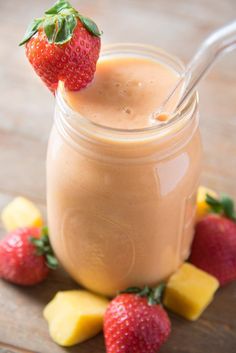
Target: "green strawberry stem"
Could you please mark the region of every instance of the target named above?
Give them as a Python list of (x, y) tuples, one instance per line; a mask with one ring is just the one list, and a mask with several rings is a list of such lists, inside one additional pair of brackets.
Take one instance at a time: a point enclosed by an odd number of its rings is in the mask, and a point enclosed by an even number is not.
[(44, 17), (35, 19), (32, 21), (27, 30), (23, 39), (19, 45), (23, 45), (31, 39), (37, 32), (41, 28), (43, 29), (47, 37), (49, 44), (53, 43), (59, 45), (65, 44), (71, 39), (78, 20), (80, 20), (83, 25), (86, 29), (89, 32), (93, 35), (99, 37), (101, 34), (96, 24), (90, 19), (82, 15), (75, 9), (72, 6), (67, 0), (58, 0), (53, 7), (48, 10), (44, 13)]
[(153, 305), (162, 304), (162, 298), (165, 287), (165, 285), (166, 284), (162, 283), (157, 286), (158, 287), (152, 288), (145, 286), (144, 288), (134, 287), (130, 287), (123, 291), (120, 291), (119, 294), (123, 294), (126, 293), (131, 294), (135, 294), (142, 297), (146, 297), (149, 305)]
[(36, 247), (36, 255), (40, 256), (44, 255), (45, 257), (47, 266), (51, 269), (55, 270), (58, 266), (58, 261), (55, 256), (50, 243), (48, 232), (48, 227), (43, 227), (41, 230), (41, 237), (39, 238), (30, 237), (29, 241)]
[(236, 221), (236, 214), (234, 204), (234, 202), (228, 195), (224, 194), (223, 193), (219, 199), (215, 198), (208, 194), (206, 194), (206, 202), (210, 207), (212, 212), (218, 214), (222, 215), (234, 221)]

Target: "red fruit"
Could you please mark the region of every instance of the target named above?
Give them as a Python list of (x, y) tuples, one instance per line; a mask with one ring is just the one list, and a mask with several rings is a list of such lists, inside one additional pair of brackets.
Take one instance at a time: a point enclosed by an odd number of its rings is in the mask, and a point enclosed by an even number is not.
[(93, 79), (100, 50), (101, 42), (99, 37), (100, 33), (95, 23), (91, 20), (81, 15), (66, 0), (59, 0), (50, 10), (46, 11), (44, 17), (33, 21), (26, 34), (21, 44), (26, 44), (26, 54), (31, 64), (36, 72), (53, 93), (57, 89), (59, 80), (63, 81), (66, 88), (70, 90), (79, 90), (87, 86)]
[(119, 295), (114, 299), (111, 302), (105, 314), (104, 321), (104, 333), (107, 353), (156, 353), (164, 342), (166, 341), (170, 333), (171, 325), (167, 314), (161, 305), (152, 305), (148, 304), (147, 298), (132, 294), (126, 294), (128, 293)]
[[(48, 244), (47, 235), (44, 234), (41, 238), (41, 233), (39, 228), (21, 228), (23, 229), (18, 229), (8, 234), (0, 243), (0, 277), (6, 280), (16, 284), (27, 286), (36, 284), (44, 280), (47, 276), (49, 272), (49, 268), (50, 264), (47, 264), (47, 260), (55, 265), (55, 260), (53, 257), (52, 252)], [(47, 255), (49, 258), (45, 259)], [(34, 245), (38, 243), (38, 246)]]
[(190, 257), (190, 262), (196, 266), (216, 277), (222, 286), (236, 279), (236, 223), (233, 221), (224, 217), (216, 215), (209, 215), (199, 222), (196, 226), (196, 230)]

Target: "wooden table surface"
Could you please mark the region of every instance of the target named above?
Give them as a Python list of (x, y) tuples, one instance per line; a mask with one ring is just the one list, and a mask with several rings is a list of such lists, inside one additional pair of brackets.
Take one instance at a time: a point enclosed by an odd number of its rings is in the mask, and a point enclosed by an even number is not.
[[(32, 71), (24, 56), (24, 50), (17, 46), (30, 19), (39, 16), (52, 2), (48, 0), (33, 1), (29, 0), (0, 0), (0, 90), (0, 209), (16, 195), (23, 195), (36, 202), (45, 214), (45, 157), (47, 141), (53, 118), (53, 98)], [(236, 0), (168, 0), (122, 0), (118, 1), (106, 0), (74, 0), (73, 3), (84, 13), (95, 19), (104, 32), (103, 43), (120, 42), (142, 42), (157, 45), (187, 61), (203, 38), (212, 30), (234, 19), (236, 12)], [(201, 126), (205, 155), (202, 181), (216, 190), (228, 192), (236, 199), (236, 144), (235, 140), (236, 130), (236, 53), (231, 53), (217, 64), (199, 88), (201, 105)], [(105, 353), (102, 335), (71, 349), (63, 349), (54, 344), (49, 337), (46, 323), (42, 317), (42, 309), (58, 290), (63, 290), (78, 287), (63, 271), (56, 271), (45, 283), (33, 288), (23, 289), (0, 281), (0, 352), (27, 352), (50, 353), (74, 352), (83, 353)], [(236, 353), (236, 283), (219, 290), (213, 303), (197, 323), (191, 323), (171, 314), (173, 327), (171, 337), (167, 344), (161, 349), (161, 353)], [(0, 235), (4, 235), (4, 230), (0, 227)]]

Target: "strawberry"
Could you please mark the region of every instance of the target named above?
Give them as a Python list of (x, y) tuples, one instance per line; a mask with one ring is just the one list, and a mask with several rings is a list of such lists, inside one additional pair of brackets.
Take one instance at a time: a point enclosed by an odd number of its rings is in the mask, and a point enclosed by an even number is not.
[(209, 215), (197, 223), (195, 231), (195, 235), (192, 246), (191, 254), (189, 259), (191, 263), (216, 277), (222, 286), (236, 279), (236, 232), (235, 213), (233, 201), (228, 197), (224, 195), (219, 200), (207, 195), (206, 200), (211, 207), (212, 211), (218, 213), (218, 215), (212, 214)]
[(79, 90), (87, 86), (93, 79), (100, 50), (101, 43), (99, 30), (96, 24), (90, 19), (82, 15), (70, 5), (69, 1), (63, 0), (59, 0), (52, 8), (45, 12), (45, 17), (34, 19), (28, 28), (24, 37), (20, 45), (25, 44), (26, 50), (26, 56), (36, 72), (39, 76), (53, 93), (57, 89), (59, 80), (63, 81), (66, 89), (73, 90)]
[(132, 288), (128, 290), (128, 293), (119, 294), (116, 298), (112, 300), (108, 307), (104, 317), (104, 333), (107, 353), (156, 353), (164, 342), (166, 341), (170, 333), (171, 324), (166, 312), (160, 304), (160, 293), (162, 286), (152, 290), (145, 287), (142, 291), (138, 288)]
[(50, 245), (46, 227), (42, 229), (42, 236), (39, 228), (31, 227), (33, 228), (22, 228), (15, 230), (2, 239), (0, 243), (0, 278), (2, 278), (13, 283), (26, 286), (37, 284), (46, 278), (49, 272), (49, 268), (57, 268), (57, 261), (54, 256)]

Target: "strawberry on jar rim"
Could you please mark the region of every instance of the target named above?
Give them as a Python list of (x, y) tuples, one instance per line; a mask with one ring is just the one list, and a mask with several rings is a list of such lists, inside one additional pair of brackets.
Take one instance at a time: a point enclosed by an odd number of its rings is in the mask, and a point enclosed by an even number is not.
[(59, 0), (53, 7), (46, 11), (43, 17), (34, 19), (28, 28), (24, 37), (20, 45), (25, 45), (26, 55), (29, 61), (38, 75), (53, 93), (57, 90), (59, 80), (63, 82), (66, 89), (71, 90), (79, 90), (86, 87), (93, 79), (95, 73), (97, 61), (99, 57), (101, 43), (100, 36), (101, 34), (96, 24), (90, 19), (82, 15), (75, 9), (71, 5), (67, 0)]

